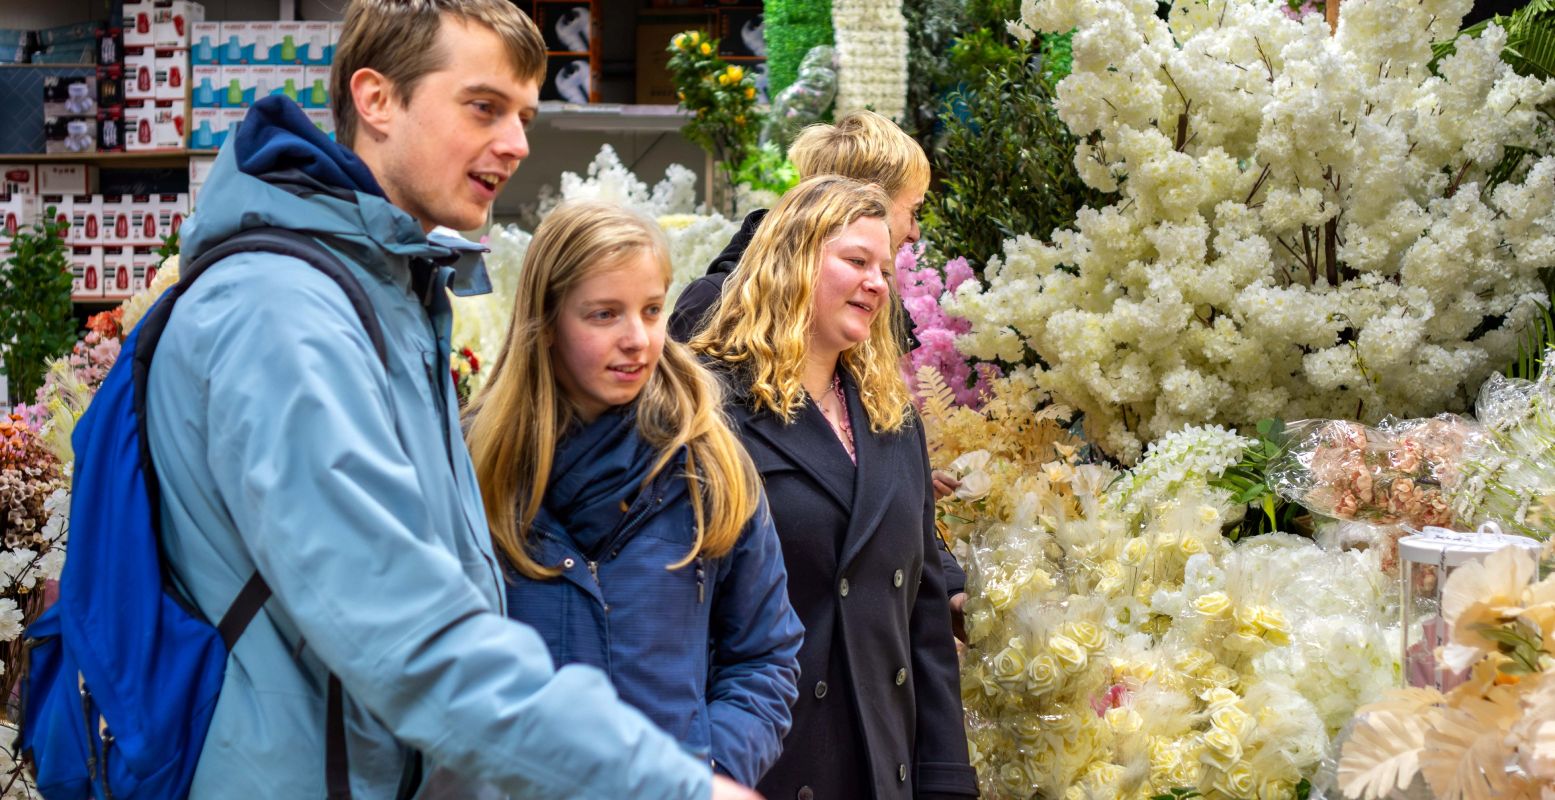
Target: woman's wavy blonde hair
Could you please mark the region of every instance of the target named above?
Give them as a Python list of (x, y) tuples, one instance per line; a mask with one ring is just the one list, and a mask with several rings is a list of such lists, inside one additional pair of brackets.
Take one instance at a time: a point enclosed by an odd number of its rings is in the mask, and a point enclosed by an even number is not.
[[(711, 318), (689, 344), (698, 353), (732, 367), (749, 389), (753, 404), (790, 422), (807, 397), (801, 379), (813, 316), (813, 300), (825, 245), (859, 218), (889, 219), (890, 199), (879, 186), (833, 175), (810, 177), (788, 192), (762, 221), (734, 272), (730, 275)], [(909, 393), (899, 367), (902, 346), (894, 331), (900, 311), (893, 283), (888, 307), (872, 321), (869, 339), (842, 352), (840, 361), (854, 377), (873, 432), (900, 431), (908, 417)]]
[[(521, 574), (540, 580), (560, 574), (554, 566), (539, 564), (528, 552), (531, 528), (545, 496), (557, 440), (577, 418), (577, 409), (558, 387), (550, 347), (562, 301), (575, 284), (599, 272), (617, 268), (646, 252), (660, 264), (666, 288), (672, 271), (664, 235), (655, 223), (629, 210), (603, 202), (572, 202), (557, 208), (539, 227), (524, 258), (509, 334), (490, 377), (465, 412), (468, 442), (495, 546)], [(684, 345), (666, 340), (661, 359), (636, 402), (637, 430), (659, 455), (641, 483), (645, 488), (683, 447), (697, 537), (690, 552), (669, 569), (681, 568), (697, 556), (716, 557), (729, 552), (759, 505), (759, 474), (723, 416), (721, 385)]]

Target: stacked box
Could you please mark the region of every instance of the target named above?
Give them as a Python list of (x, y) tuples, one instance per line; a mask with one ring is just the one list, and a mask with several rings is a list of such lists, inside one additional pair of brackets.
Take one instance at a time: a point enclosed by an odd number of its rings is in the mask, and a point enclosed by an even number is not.
[(158, 0), (154, 8), (152, 32), (152, 46), (162, 48), (185, 48), (189, 46), (191, 29), (193, 25), (204, 20), (205, 10), (201, 4), (187, 0)]
[(132, 280), (132, 291), (138, 291), (149, 289), (154, 280), (161, 260), (153, 246), (135, 246), (132, 250), (133, 275)]
[(91, 184), (91, 171), (87, 164), (53, 163), (38, 164), (36, 169), (37, 181), (37, 192), (48, 195), (65, 194), (75, 195), (89, 193)]
[(101, 298), (105, 293), (102, 279), (103, 263), (103, 250), (102, 246), (84, 245), (70, 247), (69, 263), (72, 274), (72, 299), (92, 299)]
[(133, 255), (134, 247), (127, 245), (111, 245), (102, 247), (104, 286), (103, 296), (109, 298), (125, 298), (133, 294), (135, 290), (134, 276), (135, 272)]
[(71, 198), (71, 225), (69, 232), (71, 241), (78, 244), (96, 244), (102, 241), (101, 217), (103, 205), (102, 195), (76, 195)]

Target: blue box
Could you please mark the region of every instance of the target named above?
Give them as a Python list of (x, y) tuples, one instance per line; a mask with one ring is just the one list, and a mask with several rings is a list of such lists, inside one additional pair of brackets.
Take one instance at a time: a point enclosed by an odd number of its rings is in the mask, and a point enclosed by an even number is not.
[(223, 106), (227, 86), (224, 82), (223, 67), (216, 65), (204, 64), (191, 67), (191, 108), (219, 108)]

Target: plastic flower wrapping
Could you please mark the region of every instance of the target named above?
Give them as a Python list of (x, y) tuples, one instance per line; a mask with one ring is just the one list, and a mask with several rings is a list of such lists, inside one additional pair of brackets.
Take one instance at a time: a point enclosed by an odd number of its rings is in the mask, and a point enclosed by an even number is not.
[(1482, 433), (1473, 422), (1449, 413), (1428, 419), (1385, 420), (1375, 428), (1344, 420), (1306, 420), (1287, 425), (1294, 439), (1285, 454), (1269, 468), (1268, 482), (1279, 495), (1329, 517), (1390, 525), (1402, 523), (1416, 529), (1428, 526), (1450, 527), (1456, 518), (1450, 506), (1450, 494), (1458, 483), (1462, 458)]
[[(1176, 3), (1166, 20), (1145, 0), (1024, 0), (1022, 24), (1051, 33), (1073, 29), (1073, 72), (1057, 86), (1056, 112), (1079, 140), (1074, 163), (1088, 186), (1118, 195), (1112, 206), (1086, 209), (1048, 241), (1018, 235), (983, 272), (987, 285), (965, 285), (946, 306), (973, 323), (962, 349), (980, 359), (1020, 363), (1029, 348), (1045, 366), (1028, 367), (1040, 385), (1084, 412), (1091, 441), (1126, 464), (1138, 460), (1146, 443), (1188, 424), (1221, 423), (1247, 429), (1262, 418), (1300, 419), (1344, 414), (1365, 422), (1467, 410), (1482, 380), (1516, 353), (1518, 337), (1548, 296), (1537, 275), (1555, 256), (1555, 152), (1540, 106), (1555, 96), (1555, 81), (1519, 76), (1499, 58), (1507, 35), (1493, 24), (1430, 68), (1431, 43), (1456, 33), (1470, 0), (1345, 0), (1334, 35), (1320, 15), (1287, 18), (1283, 3), (1249, 0)], [(1496, 171), (1518, 147), (1530, 152), (1498, 184)]]
[[(1073, 447), (1056, 447), (1058, 460), (1032, 468), (1013, 501), (953, 530), (969, 557), (968, 650), (962, 676), (971, 750), (987, 798), (1150, 798), (1180, 788), (1214, 798), (1295, 798), (1330, 754), (1332, 738), (1361, 706), (1398, 681), (1396, 584), (1382, 573), (1375, 552), (1326, 550), (1301, 537), (1272, 533), (1231, 544), (1221, 530), (1241, 510), (1209, 482), (1237, 460), (1247, 441), (1222, 429), (1189, 428), (1158, 441), (1134, 469), (1120, 474), (1103, 465), (1079, 463)], [(997, 457), (974, 456), (970, 472), (1000, 469)]]
[(1444, 693), (1431, 688), (1392, 690), (1385, 699), (1364, 706), (1338, 763), (1338, 786), (1347, 797), (1379, 800), (1423, 782), (1436, 797), (1469, 800), (1537, 799), (1555, 796), (1555, 623), (1555, 575), (1539, 579), (1540, 568), (1533, 554), (1510, 546), (1456, 570), (1445, 581), (1442, 610), (1450, 641), (1438, 653), (1439, 664), (1469, 667), (1469, 678)]
[[(1476, 410), (1484, 433), (1479, 445), (1467, 455), (1453, 503), (1459, 516), (1475, 525), (1492, 521), (1509, 533), (1518, 533), (1543, 540), (1555, 533), (1555, 461), (1550, 457), (1555, 450), (1555, 371), (1546, 366), (1537, 380), (1531, 381), (1492, 375), (1481, 388)], [(1555, 363), (1555, 350), (1545, 354), (1546, 364)]]
[[(657, 221), (669, 243), (672, 275), (669, 297), (671, 302), (688, 283), (700, 276), (738, 230), (740, 224), (715, 213), (701, 213), (695, 203), (696, 174), (679, 165), (670, 165), (663, 180), (650, 188), (624, 165), (612, 147), (604, 145), (583, 176), (570, 172), (562, 173), (560, 193), (543, 189), (538, 209), (540, 221), (560, 204), (570, 200), (599, 200), (621, 204)], [(486, 295), (452, 298), (454, 311), (453, 342), (457, 353), (469, 348), (479, 359), (492, 360), (500, 353), (511, 317), (514, 294), (532, 234), (516, 225), (493, 226), (485, 242), (491, 250), (484, 260), (494, 289)], [(488, 372), (469, 373), (464, 379), (470, 391), (478, 391)]]

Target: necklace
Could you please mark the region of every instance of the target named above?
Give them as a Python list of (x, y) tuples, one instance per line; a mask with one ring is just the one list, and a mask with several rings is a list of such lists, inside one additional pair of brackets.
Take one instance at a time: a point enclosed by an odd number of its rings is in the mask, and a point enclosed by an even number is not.
[[(851, 461), (856, 464), (856, 457), (853, 433), (845, 395), (843, 391), (840, 379), (840, 373), (834, 372), (831, 388), (838, 404), (838, 416), (833, 425), (834, 429), (842, 443)], [(830, 416), (826, 415), (831, 423)]]

